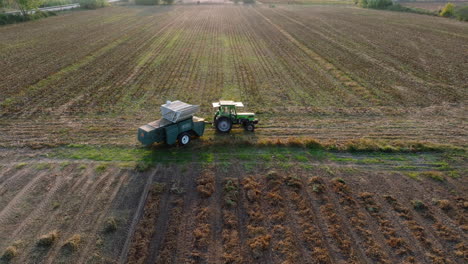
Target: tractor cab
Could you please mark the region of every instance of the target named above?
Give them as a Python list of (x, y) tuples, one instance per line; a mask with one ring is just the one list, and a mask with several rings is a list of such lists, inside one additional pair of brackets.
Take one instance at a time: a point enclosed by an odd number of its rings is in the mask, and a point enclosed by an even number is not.
[(238, 124), (243, 126), (246, 131), (254, 131), (255, 125), (259, 122), (255, 117), (255, 113), (237, 113), (237, 107), (244, 107), (243, 102), (238, 102), (222, 100), (212, 104), (214, 108), (217, 108), (214, 118), (214, 124), (217, 130), (222, 133), (226, 133), (230, 132), (233, 124)]

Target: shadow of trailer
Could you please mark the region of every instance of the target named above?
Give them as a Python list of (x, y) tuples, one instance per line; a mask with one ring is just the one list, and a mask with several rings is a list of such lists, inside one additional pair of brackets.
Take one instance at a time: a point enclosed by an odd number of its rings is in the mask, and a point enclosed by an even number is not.
[(199, 137), (204, 134), (205, 126), (205, 119), (194, 116), (174, 123), (164, 118), (155, 121), (142, 126), (138, 130), (138, 139), (143, 145), (148, 146), (152, 145), (154, 143), (164, 142), (169, 145), (174, 145), (177, 141), (181, 146), (186, 145), (190, 142), (192, 137)]

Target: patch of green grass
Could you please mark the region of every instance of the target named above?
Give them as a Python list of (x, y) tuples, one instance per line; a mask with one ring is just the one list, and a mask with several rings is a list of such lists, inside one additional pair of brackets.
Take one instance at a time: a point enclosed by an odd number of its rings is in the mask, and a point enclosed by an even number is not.
[(321, 170), (322, 169), (330, 175), (335, 175), (335, 173), (332, 168), (329, 168), (331, 167), (324, 165), (326, 166), (320, 166)]
[(20, 163), (19, 163), (14, 166), (16, 170), (17, 169), (21, 169), (24, 168), (27, 164), (28, 163), (22, 162)]
[(333, 180), (339, 182), (343, 184), (346, 184), (345, 180), (343, 178), (337, 177), (335, 178), (333, 178)]
[(313, 159), (322, 160), (330, 156), (331, 154), (328, 153), (322, 149), (313, 148), (309, 150), (309, 154), (311, 155)]
[(59, 208), (60, 206), (60, 202), (56, 201), (55, 200), (52, 204), (53, 211), (54, 210), (55, 210)]
[(279, 153), (277, 154), (275, 154), (274, 157), (273, 155), (274, 159), (281, 161), (287, 161), (289, 159), (286, 155)]
[(240, 154), (236, 155), (238, 159), (243, 160), (245, 161), (250, 160), (252, 159), (252, 155), (251, 155), (248, 153), (238, 153)]
[(412, 200), (411, 202), (413, 206), (414, 209), (419, 210), (423, 210), (427, 209), (427, 206), (420, 200)]
[(259, 157), (262, 160), (266, 162), (272, 161), (273, 157), (272, 159), (272, 154), (264, 153), (263, 154), (259, 154), (258, 158)]
[(417, 172), (409, 172), (405, 174), (412, 179), (420, 181), (418, 180), (420, 180), (419, 173)]
[(294, 155), (294, 157), (297, 161), (302, 162), (306, 162), (310, 160), (304, 155)]
[(88, 167), (87, 166), (86, 164), (82, 164), (78, 166), (78, 169), (80, 170), (84, 170)]
[(330, 156), (330, 160), (337, 162), (348, 162), (357, 163), (358, 161), (358, 159), (351, 158), (347, 158), (343, 157), (332, 156), (331, 158)]
[(102, 173), (106, 171), (108, 169), (108, 165), (106, 164), (100, 164), (95, 167), (95, 172), (98, 173)]
[(231, 167), (231, 163), (227, 161), (223, 161), (219, 163), (218, 167), (223, 173), (227, 173), (229, 172)]
[(215, 159), (214, 154), (214, 153), (209, 152), (207, 153), (201, 153), (200, 157), (202, 162), (209, 163), (213, 163)]
[(140, 171), (138, 172), (142, 172), (146, 171), (151, 168), (152, 165), (151, 162), (147, 161), (142, 160), (144, 161), (140, 161), (136, 163), (135, 170)]
[(460, 178), (460, 176), (459, 172), (455, 171), (449, 171), (448, 173), (447, 171), (447, 176), (448, 176), (452, 178)]
[(44, 170), (49, 169), (51, 168), (51, 164), (49, 163), (38, 163), (36, 164), (35, 164), (34, 168), (38, 170)]
[(438, 170), (451, 170), (451, 168), (449, 164), (445, 161), (441, 161), (439, 162), (435, 162), (430, 165), (432, 165), (436, 166)]
[(132, 161), (133, 162), (119, 162), (116, 164), (119, 168), (126, 169), (131, 169), (135, 168), (137, 163)]
[(246, 162), (242, 164), (244, 168), (246, 171), (247, 172), (251, 172), (255, 169), (256, 165), (256, 163)]
[(362, 164), (380, 164), (384, 163), (384, 161), (380, 159), (374, 158), (364, 158), (366, 159), (361, 159), (357, 161), (357, 163)]
[(315, 167), (311, 164), (309, 164), (303, 163), (299, 165), (300, 167), (306, 170), (311, 170)]
[(60, 168), (61, 170), (69, 166), (70, 164), (71, 166), (71, 163), (67, 161), (63, 162), (60, 163)]
[(399, 165), (401, 166), (397, 166), (396, 169), (399, 170), (417, 170), (421, 169), (421, 167), (409, 165)]
[(427, 171), (425, 172), (421, 172), (420, 175), (422, 177), (426, 177), (432, 179), (436, 181), (443, 182), (445, 181), (445, 178), (443, 173), (439, 171)]

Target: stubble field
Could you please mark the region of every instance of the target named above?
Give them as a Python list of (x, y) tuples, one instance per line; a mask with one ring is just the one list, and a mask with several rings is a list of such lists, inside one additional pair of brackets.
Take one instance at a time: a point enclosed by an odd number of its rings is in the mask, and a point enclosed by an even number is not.
[[(225, 5), (181, 5), (154, 7), (117, 6), (91, 11), (78, 11), (32, 22), (0, 27), (0, 251), (13, 250), (17, 253), (10, 261), (4, 256), (0, 262), (25, 263), (423, 263), (461, 263), (467, 260), (467, 250), (466, 113), (465, 107), (468, 78), (468, 27), (466, 23), (435, 17), (362, 9), (349, 6)], [(254, 135), (235, 129), (227, 136), (215, 134), (209, 126), (205, 136), (192, 142), (188, 148), (157, 146), (149, 150), (139, 146), (135, 136), (137, 127), (159, 118), (159, 105), (168, 100), (179, 100), (201, 105), (199, 116), (212, 120), (211, 103), (222, 98), (243, 101), (248, 110), (257, 112), (260, 123)]]

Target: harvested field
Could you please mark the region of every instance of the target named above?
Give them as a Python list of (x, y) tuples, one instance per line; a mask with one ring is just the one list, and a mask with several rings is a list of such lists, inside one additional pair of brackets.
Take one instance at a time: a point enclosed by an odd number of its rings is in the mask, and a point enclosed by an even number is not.
[(159, 115), (156, 107), (171, 98), (202, 105), (202, 115), (211, 118), (211, 102), (223, 98), (243, 101), (250, 110), (258, 112), (262, 122), (258, 133), (260, 137), (309, 136), (340, 141), (366, 137), (370, 138), (428, 140), (432, 142), (466, 144), (464, 105), (468, 80), (466, 56), (460, 56), (467, 47), (468, 29), (465, 23), (439, 18), (338, 6), (283, 6), (272, 8), (264, 6), (248, 7), (228, 5), (162, 7), (115, 7), (92, 11), (76, 12), (35, 22), (0, 28), (0, 49), (2, 78), (0, 82), (0, 147), (41, 145), (52, 146), (74, 143), (133, 145), (135, 127), (155, 119)]
[[(331, 2), (327, 5), (238, 5), (221, 2), (197, 5), (193, 3), (148, 7), (124, 5), (86, 11), (75, 11), (36, 21), (0, 27), (0, 263), (462, 263), (467, 261), (467, 216), (466, 97), (468, 85), (468, 24), (445, 18), (363, 9)], [(260, 122), (253, 134), (237, 129), (226, 135), (217, 134), (208, 124), (204, 136), (183, 147), (156, 145), (151, 148), (142, 148), (135, 136), (137, 127), (159, 118), (159, 104), (176, 99), (201, 106), (199, 116), (212, 120), (211, 103), (220, 99), (243, 101), (249, 111), (255, 111)]]
[[(439, 12), (448, 2), (438, 1), (417, 1), (415, 2), (403, 2), (402, 5), (408, 7), (417, 8), (426, 10)], [(449, 1), (452, 3), (456, 6), (460, 6), (459, 7), (468, 5), (468, 1)]]
[[(0, 188), (0, 249), (17, 244), (19, 254), (13, 263), (50, 262), (99, 263), (117, 262), (132, 263), (227, 263), (294, 263), (377, 262), (381, 263), (430, 262), (462, 263), (466, 254), (467, 183), (460, 154), (433, 153), (405, 154), (356, 154), (321, 152), (313, 149), (284, 147), (252, 151), (251, 147), (215, 151), (211, 149), (199, 151), (200, 158), (184, 158), (177, 161), (159, 160), (156, 168), (143, 172), (137, 172), (121, 161), (102, 162), (54, 156), (54, 150), (46, 153), (42, 150), (27, 151), (16, 157), (12, 154), (1, 163)], [(40, 238), (53, 232), (57, 235), (47, 244), (39, 243)], [(79, 241), (73, 251), (69, 249), (70, 240), (78, 235)], [(106, 226), (109, 219), (115, 221), (116, 227), (110, 231)], [(42, 157), (46, 154), (56, 158), (47, 162)], [(441, 180), (429, 177), (437, 172)]]

